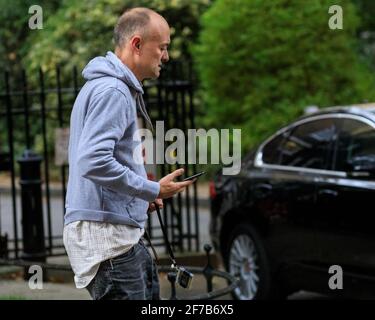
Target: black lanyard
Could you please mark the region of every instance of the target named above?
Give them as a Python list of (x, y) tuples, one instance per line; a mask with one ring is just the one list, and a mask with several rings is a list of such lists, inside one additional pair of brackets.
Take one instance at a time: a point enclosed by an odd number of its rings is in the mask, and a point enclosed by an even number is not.
[[(162, 220), (159, 207), (155, 201), (154, 203), (157, 213), (159, 221), (162, 231), (164, 238), (164, 240), (166, 244), (170, 258), (172, 262), (172, 268), (178, 267), (177, 266), (174, 254), (169, 241), (168, 238), (167, 233)], [(156, 260), (158, 264), (158, 257), (154, 248), (151, 242), (151, 239), (145, 228), (145, 234), (149, 242), (156, 259)]]

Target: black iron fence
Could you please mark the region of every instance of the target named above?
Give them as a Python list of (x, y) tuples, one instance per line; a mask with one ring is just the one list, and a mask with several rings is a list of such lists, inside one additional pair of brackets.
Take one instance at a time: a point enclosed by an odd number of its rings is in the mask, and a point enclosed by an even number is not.
[[(61, 160), (61, 155), (56, 158), (56, 142), (58, 131), (68, 127), (71, 109), (82, 83), (76, 68), (68, 76), (58, 66), (53, 75), (43, 73), (41, 69), (38, 75), (28, 79), (24, 70), (18, 79), (6, 71), (0, 88), (4, 89), (0, 94), (0, 258), (12, 259), (29, 258), (34, 260), (45, 257), (66, 254), (62, 242), (63, 220), (67, 180), (69, 165)], [(164, 121), (165, 131), (169, 128), (179, 128), (186, 133), (188, 129), (195, 128), (194, 118), (193, 87), (190, 63), (176, 62), (170, 64), (158, 81), (144, 83), (146, 105), (153, 121)], [(184, 193), (165, 201), (164, 219), (171, 243), (176, 251), (199, 251), (199, 236), (197, 186), (195, 185)], [(150, 219), (147, 228), (155, 246), (164, 246), (163, 236), (156, 219)], [(154, 168), (153, 178), (158, 179), (181, 166), (162, 164)], [(187, 158), (184, 165), (186, 176), (196, 173), (196, 165), (187, 165)]]

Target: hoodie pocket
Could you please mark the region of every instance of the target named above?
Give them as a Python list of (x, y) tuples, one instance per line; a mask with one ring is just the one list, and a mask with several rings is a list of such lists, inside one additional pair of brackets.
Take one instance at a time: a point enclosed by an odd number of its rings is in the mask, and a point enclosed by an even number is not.
[(103, 210), (106, 211), (113, 212), (121, 214), (128, 212), (127, 207), (129, 207), (133, 201), (134, 201), (135, 197), (130, 195), (120, 194), (111, 190), (107, 188), (103, 188)]

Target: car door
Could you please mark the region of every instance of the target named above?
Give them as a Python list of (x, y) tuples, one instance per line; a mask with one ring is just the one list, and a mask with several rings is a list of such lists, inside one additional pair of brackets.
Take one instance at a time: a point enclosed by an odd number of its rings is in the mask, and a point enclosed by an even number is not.
[(283, 214), (283, 200), (281, 197), (281, 187), (282, 187), (277, 178), (277, 170), (272, 166), (279, 164), (280, 152), (280, 146), (285, 137), (286, 133), (270, 138), (261, 149), (264, 165), (252, 167), (247, 171), (249, 175), (242, 190), (244, 190), (243, 195), (243, 199), (250, 199), (249, 206), (257, 209), (255, 210), (266, 220), (271, 220)]
[[(316, 237), (314, 228), (316, 221), (315, 211), (316, 197), (315, 177), (328, 168), (329, 163), (332, 152), (332, 142), (337, 132), (334, 121), (328, 117), (315, 117), (317, 118), (306, 119), (295, 124), (284, 133), (284, 138), (278, 148), (279, 152), (277, 161), (267, 161), (266, 153), (263, 156), (264, 162), (262, 166), (264, 170), (268, 170), (268, 176), (264, 175), (264, 180), (269, 182), (272, 188), (273, 198), (277, 197), (278, 210), (273, 210), (270, 226), (270, 235), (268, 239), (268, 244), (273, 255), (281, 257), (291, 268), (302, 268), (316, 263), (317, 259)], [(260, 185), (264, 185), (264, 181), (259, 181)]]
[(375, 126), (373, 122), (363, 117), (346, 115), (341, 117), (339, 125), (340, 129), (333, 159), (333, 169), (339, 176), (333, 179), (323, 178), (318, 185), (317, 196), (317, 204), (320, 220), (317, 239), (320, 253), (320, 259), (327, 268), (331, 265), (339, 265), (343, 268), (344, 274), (375, 276), (375, 216), (374, 212), (375, 188), (375, 179), (374, 175), (375, 163)]

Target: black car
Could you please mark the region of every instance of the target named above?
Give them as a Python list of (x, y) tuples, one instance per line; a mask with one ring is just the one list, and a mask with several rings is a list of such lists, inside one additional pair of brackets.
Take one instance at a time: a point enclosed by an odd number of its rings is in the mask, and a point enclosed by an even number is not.
[(211, 186), (211, 218), (210, 231), (213, 244), (222, 255), (227, 270), (240, 278), (240, 284), (233, 296), (239, 299), (258, 299), (281, 298), (300, 290), (312, 291), (349, 297), (362, 298), (375, 297), (375, 104), (328, 108), (303, 117), (278, 131), (257, 148), (244, 157), (240, 173), (235, 176), (216, 175)]

